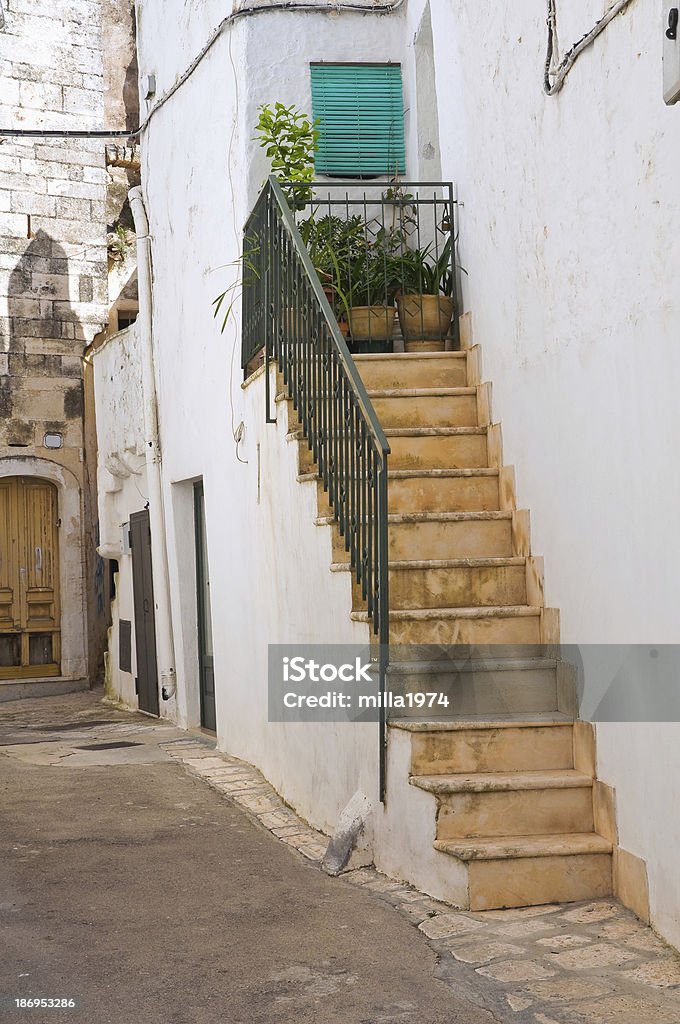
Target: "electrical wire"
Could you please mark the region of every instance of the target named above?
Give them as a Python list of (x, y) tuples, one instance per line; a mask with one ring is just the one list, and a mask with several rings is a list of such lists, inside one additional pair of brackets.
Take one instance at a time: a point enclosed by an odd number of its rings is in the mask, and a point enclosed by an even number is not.
[[(245, 424), (242, 419), (236, 427), (233, 391), (234, 365), (235, 356), (238, 345), (238, 338), (235, 333), (230, 359), (229, 380), (229, 400), (232, 434), (235, 445), (235, 454), (237, 461), (243, 464), (248, 464), (248, 460), (241, 457), (240, 452), (240, 446), (245, 436)], [(238, 75), (232, 52), (232, 34), (228, 38), (228, 54), (233, 75), (234, 89), (234, 108), (227, 159), (227, 169), (230, 193), (233, 198), (234, 192), (232, 169), (232, 154), (238, 121), (239, 107), (239, 82)], [(239, 238), (239, 230), (236, 218), (236, 204), (232, 201), (231, 206), (234, 235), (235, 240)]]
[(624, 11), (635, 0), (619, 0), (596, 22), (595, 26), (567, 51), (560, 60), (557, 33), (557, 0), (548, 0), (548, 41), (544, 72), (544, 91), (549, 96), (555, 96), (562, 88), (566, 78), (579, 56), (604, 30), (612, 20)]
[(116, 138), (136, 138), (147, 128), (152, 118), (188, 80), (225, 30), (241, 18), (272, 12), (331, 13), (352, 13), (390, 15), (402, 7), (406, 0), (391, 0), (385, 3), (362, 4), (347, 2), (324, 3), (302, 2), (295, 0), (280, 0), (273, 3), (245, 7), (233, 12), (222, 20), (192, 62), (171, 87), (151, 109), (138, 127), (130, 130), (12, 129), (0, 128), (0, 137), (39, 138), (93, 138), (97, 139)]

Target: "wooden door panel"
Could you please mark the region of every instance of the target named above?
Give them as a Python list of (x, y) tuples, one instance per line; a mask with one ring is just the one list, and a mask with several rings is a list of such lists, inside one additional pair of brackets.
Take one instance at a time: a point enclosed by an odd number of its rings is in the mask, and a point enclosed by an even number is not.
[(0, 630), (11, 630), (19, 626), (20, 618), (18, 583), (18, 548), (16, 522), (16, 487), (13, 480), (0, 480)]
[(58, 675), (60, 658), (60, 632), (58, 536), (58, 509), (56, 488), (46, 480), (16, 477), (0, 479), (0, 677)]
[(56, 497), (53, 486), (45, 482), (23, 480), (21, 505), (23, 514), (25, 544), (22, 565), (24, 571), (22, 584), (22, 626), (27, 629), (55, 629), (58, 623), (57, 594), (57, 520)]

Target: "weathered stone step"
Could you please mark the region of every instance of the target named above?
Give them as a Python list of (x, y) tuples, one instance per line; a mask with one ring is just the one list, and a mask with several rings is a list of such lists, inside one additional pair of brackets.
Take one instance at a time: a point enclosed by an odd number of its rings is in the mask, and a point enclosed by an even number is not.
[(499, 474), (496, 468), (472, 468), (440, 469), (412, 469), (390, 470), (388, 477), (388, 498), (390, 510), (396, 512), (463, 511), (495, 511), (500, 509), (499, 484)]
[[(499, 482), (499, 473), (497, 469), (407, 469), (388, 471), (388, 503), (390, 512), (404, 514), (421, 512), (500, 511)], [(321, 516), (330, 514), (329, 497), (315, 471), (311, 469), (298, 475), (298, 482), (317, 482), (318, 511)]]
[[(388, 688), (395, 693), (435, 692), (446, 694), (448, 706), (437, 706), (437, 716), (455, 718), (467, 715), (488, 715), (556, 712), (558, 708), (557, 671), (556, 662), (547, 658), (507, 659), (497, 662), (491, 660), (477, 661), (397, 661), (408, 652), (398, 648), (393, 650), (388, 679)], [(402, 718), (427, 720), (431, 713), (426, 707), (421, 709), (416, 706), (403, 713), (398, 709), (391, 711), (391, 719)]]
[(493, 838), (438, 840), (434, 844), (436, 849), (467, 864), (470, 907), (472, 911), (594, 899), (606, 897), (612, 893), (612, 844), (595, 833), (588, 832), (525, 837), (519, 836), (502, 836)]
[(390, 590), (390, 607), (394, 609), (519, 605), (527, 604), (526, 559), (522, 557), (491, 558), (393, 562), (390, 566), (389, 580)]
[[(493, 557), (507, 558), (513, 555), (512, 513), (506, 512), (452, 513), (391, 514), (389, 518), (388, 541), (388, 556), (391, 561), (419, 561), (435, 559)], [(333, 557), (335, 562), (347, 561), (349, 556), (345, 549), (345, 543), (338, 530), (333, 529)], [(330, 517), (317, 517), (316, 525), (332, 525), (335, 521)]]
[(411, 428), (387, 428), (385, 432), (391, 451), (389, 463), (391, 469), (427, 469), (488, 468), (487, 427), (415, 427)]
[[(390, 445), (389, 468), (394, 469), (428, 469), (487, 468), (488, 458), (487, 431), (486, 427), (419, 427), (415, 428), (391, 428), (384, 431)], [(314, 465), (314, 456), (300, 428), (296, 427), (287, 434), (288, 439), (299, 443), (298, 465), (300, 474), (306, 474)]]
[(412, 731), (412, 754), (411, 775), (424, 775), (461, 773), (466, 774), (574, 769), (573, 722), (557, 716), (547, 721), (529, 717), (524, 721), (515, 716), (507, 721), (493, 720), (426, 723), (395, 723), (395, 727)]
[[(420, 610), (390, 611), (390, 642), (394, 644), (412, 644), (496, 643), (539, 644), (541, 632), (541, 608), (528, 606), (508, 606), (487, 608), (444, 608)], [(351, 612), (351, 617), (356, 621), (368, 622), (367, 612)]]
[[(412, 776), (410, 780), (413, 785), (439, 796), (469, 793), (477, 794), (486, 793), (504, 793), (518, 791), (537, 791), (567, 789), (592, 789), (593, 777), (573, 769), (506, 772), (457, 773), (445, 775), (437, 774), (429, 776)], [(578, 831), (592, 831), (590, 828)]]
[(372, 389), (368, 394), (380, 422), (383, 428), (399, 427), (470, 426), (478, 426), (477, 394), (475, 388), (462, 388), (453, 388)]
[(435, 846), (445, 852), (467, 861), (492, 861), (502, 859), (518, 859), (560, 856), (571, 856), (586, 853), (606, 854), (612, 851), (612, 843), (593, 831), (580, 834), (571, 833), (563, 834), (549, 834), (537, 836), (510, 836), (504, 835), (485, 839), (477, 838), (468, 841), (462, 840), (448, 842), (436, 841)]
[(434, 794), (438, 798), (437, 840), (480, 837), (506, 836), (510, 822), (514, 833), (525, 836), (565, 833), (586, 833), (594, 830), (592, 790), (592, 779), (587, 775), (571, 770), (504, 773), (485, 773), (469, 775), (445, 775), (411, 778), (411, 784)]
[(439, 353), (354, 355), (354, 360), (364, 383), (367, 389), (392, 388), (411, 388), (458, 387), (467, 385), (467, 355), (464, 351)]

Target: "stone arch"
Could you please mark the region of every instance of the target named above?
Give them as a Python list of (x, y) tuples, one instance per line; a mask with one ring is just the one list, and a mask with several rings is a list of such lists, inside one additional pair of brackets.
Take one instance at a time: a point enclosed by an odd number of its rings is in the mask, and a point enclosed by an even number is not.
[(83, 513), (83, 499), (80, 485), (75, 475), (68, 468), (44, 458), (8, 456), (0, 459), (0, 478), (24, 476), (43, 479), (55, 484), (57, 491), (59, 526), (59, 575), (61, 602), (61, 676), (71, 679), (87, 679), (87, 623), (84, 585), (85, 575), (84, 566), (85, 556), (82, 533)]

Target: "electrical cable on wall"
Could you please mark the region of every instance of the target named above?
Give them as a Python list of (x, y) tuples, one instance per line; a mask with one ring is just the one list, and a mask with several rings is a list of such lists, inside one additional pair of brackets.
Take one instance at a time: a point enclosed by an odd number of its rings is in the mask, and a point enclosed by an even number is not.
[(625, 10), (635, 0), (618, 0), (597, 22), (593, 28), (587, 33), (565, 53), (564, 57), (560, 59), (557, 32), (557, 0), (548, 0), (548, 42), (544, 73), (544, 91), (549, 96), (554, 96), (561, 90), (568, 74), (579, 56), (604, 30), (611, 21)]
[(318, 3), (293, 0), (280, 0), (274, 3), (245, 7), (233, 12), (222, 20), (192, 62), (172, 86), (151, 109), (138, 128), (130, 130), (91, 130), (10, 129), (0, 128), (0, 136), (26, 138), (63, 138), (67, 139), (84, 138), (136, 138), (147, 128), (152, 118), (185, 83), (197, 68), (223, 32), (234, 23), (242, 18), (270, 12), (330, 13), (338, 14), (342, 12), (368, 14), (390, 15), (402, 7), (406, 0), (392, 0), (383, 4), (360, 4), (348, 2)]

